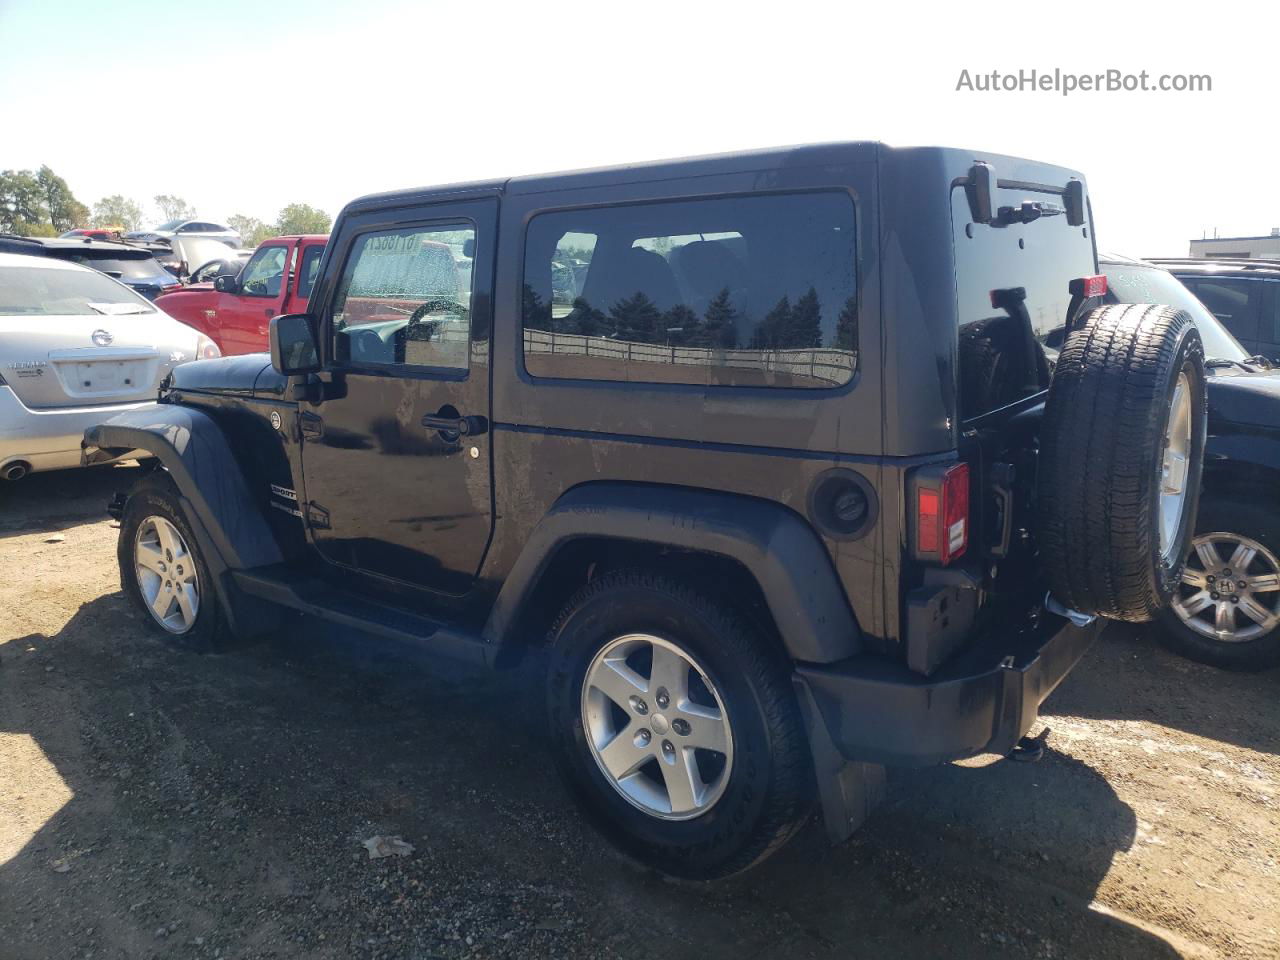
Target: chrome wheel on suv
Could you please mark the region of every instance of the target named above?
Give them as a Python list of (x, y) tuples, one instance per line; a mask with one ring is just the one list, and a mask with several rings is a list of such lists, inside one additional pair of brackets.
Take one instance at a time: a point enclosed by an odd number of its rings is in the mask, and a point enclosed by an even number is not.
[(731, 724), (720, 695), (692, 655), (674, 643), (649, 634), (629, 634), (613, 640), (601, 649), (585, 672), (581, 700), (582, 723), (592, 755), (610, 784), (629, 802), (646, 813), (664, 820), (685, 820), (704, 814), (720, 799), (733, 768), (733, 738)]
[(1187, 627), (1208, 639), (1230, 643), (1244, 643), (1266, 635), (1280, 627), (1280, 559), (1262, 543), (1238, 533), (1213, 532), (1199, 535), (1193, 541), (1193, 549), (1182, 577), (1181, 587), (1173, 602), (1173, 610)]
[(199, 613), (200, 599), (200, 584), (195, 560), (182, 534), (173, 523), (161, 516), (148, 516), (139, 525), (134, 544), (134, 567), (141, 598), (155, 621), (166, 630), (175, 634), (183, 634), (191, 630)]

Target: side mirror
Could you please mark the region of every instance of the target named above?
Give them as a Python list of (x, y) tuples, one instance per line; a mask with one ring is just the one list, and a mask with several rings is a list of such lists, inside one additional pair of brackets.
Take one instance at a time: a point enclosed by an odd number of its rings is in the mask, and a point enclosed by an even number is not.
[(216, 277), (214, 283), (215, 290), (225, 293), (240, 293), (239, 286), (236, 276), (231, 275), (222, 275)]
[(275, 370), (284, 375), (295, 375), (315, 372), (320, 369), (316, 320), (311, 314), (285, 314), (273, 318), (270, 323), (269, 334), (271, 361)]

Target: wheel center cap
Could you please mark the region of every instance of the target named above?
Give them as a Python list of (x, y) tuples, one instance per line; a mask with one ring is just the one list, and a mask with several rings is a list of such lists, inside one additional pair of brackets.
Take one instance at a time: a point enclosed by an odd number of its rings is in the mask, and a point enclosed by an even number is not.
[(1229, 578), (1224, 578), (1219, 581), (1219, 593), (1230, 594), (1235, 593), (1235, 583)]
[(665, 735), (668, 731), (670, 727), (669, 721), (661, 714), (654, 714), (651, 719), (651, 727), (654, 732), (659, 735)]

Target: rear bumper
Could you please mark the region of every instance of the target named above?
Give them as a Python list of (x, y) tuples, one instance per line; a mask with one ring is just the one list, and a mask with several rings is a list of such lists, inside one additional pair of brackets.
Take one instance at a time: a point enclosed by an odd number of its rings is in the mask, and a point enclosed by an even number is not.
[(81, 466), (81, 442), (86, 428), (123, 412), (147, 405), (151, 402), (104, 406), (91, 406), (68, 408), (31, 409), (24, 406), (9, 387), (0, 385), (0, 469), (12, 462), (25, 462), (33, 471)]
[(986, 753), (1007, 754), (1036, 721), (1039, 707), (1093, 643), (1105, 623), (1099, 619), (1082, 628), (1046, 611), (1033, 623), (1011, 634), (990, 635), (928, 678), (882, 658), (860, 657), (829, 665), (798, 664), (794, 683), (808, 690), (833, 743), (847, 759), (901, 766), (926, 766)]

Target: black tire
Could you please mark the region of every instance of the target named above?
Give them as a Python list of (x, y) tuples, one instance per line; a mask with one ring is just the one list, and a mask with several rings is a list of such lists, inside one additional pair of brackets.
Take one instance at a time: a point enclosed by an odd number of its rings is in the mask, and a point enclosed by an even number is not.
[[(1280, 665), (1280, 624), (1257, 624), (1235, 603), (1236, 610), (1226, 607), (1235, 627), (1236, 640), (1230, 641), (1214, 638), (1192, 627), (1183, 619), (1186, 614), (1208, 626), (1213, 619), (1214, 606), (1191, 615), (1187, 602), (1209, 585), (1197, 582), (1211, 564), (1193, 548), (1186, 572), (1186, 582), (1180, 585), (1176, 605), (1162, 612), (1157, 623), (1157, 636), (1168, 648), (1190, 659), (1223, 669), (1255, 671)], [(1258, 544), (1262, 549), (1243, 570), (1235, 569), (1231, 572), (1237, 579), (1229, 584), (1231, 591), (1217, 594), (1220, 601), (1238, 595), (1238, 583), (1280, 569), (1280, 514), (1275, 507), (1226, 499), (1206, 499), (1202, 502), (1196, 533), (1198, 538), (1213, 534), (1228, 534), (1239, 538), (1241, 545)], [(1280, 607), (1280, 591), (1260, 591), (1252, 598), (1263, 608), (1274, 614)], [(1231, 559), (1231, 539), (1209, 541), (1209, 549), (1224, 562)], [(1257, 627), (1259, 633), (1249, 637), (1244, 631)]]
[[(593, 581), (570, 600), (551, 631), (547, 686), (551, 741), (559, 770), (589, 817), (606, 836), (632, 857), (667, 874), (688, 879), (715, 879), (745, 870), (780, 848), (805, 820), (812, 804), (812, 777), (807, 742), (784, 655), (735, 614), (698, 593), (664, 577), (640, 571), (616, 571)], [(734, 757), (718, 799), (705, 812), (683, 821), (662, 820), (630, 803), (601, 769), (587, 740), (583, 719), (583, 688), (589, 665), (608, 643), (629, 634), (645, 634), (675, 643), (693, 656), (720, 697), (731, 729)]]
[[(1051, 589), (1058, 600), (1077, 611), (1129, 622), (1150, 622), (1167, 606), (1180, 576), (1194, 528), (1200, 485), (1207, 416), (1202, 340), (1189, 314), (1167, 307), (1141, 304), (1105, 306), (1091, 312), (1066, 340), (1053, 373), (1042, 426), (1039, 476), (1040, 556)], [(1160, 498), (1165, 439), (1175, 388), (1185, 374), (1191, 398), (1189, 450), (1181, 512), (1174, 532), (1161, 547)]]
[[(156, 471), (143, 478), (131, 491), (122, 516), (117, 551), (122, 589), (140, 611), (154, 632), (175, 645), (198, 652), (211, 652), (227, 648), (234, 639), (200, 546), (183, 512), (177, 490), (167, 472)], [(151, 517), (163, 518), (177, 528), (195, 563), (200, 598), (193, 624), (183, 632), (174, 632), (161, 625), (153, 615), (143, 595), (135, 567), (135, 552), (140, 528)]]

